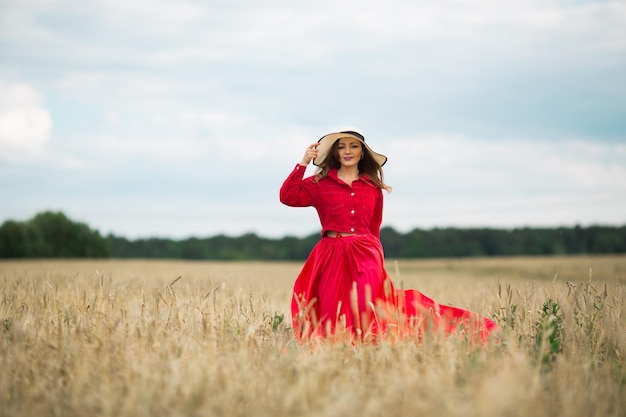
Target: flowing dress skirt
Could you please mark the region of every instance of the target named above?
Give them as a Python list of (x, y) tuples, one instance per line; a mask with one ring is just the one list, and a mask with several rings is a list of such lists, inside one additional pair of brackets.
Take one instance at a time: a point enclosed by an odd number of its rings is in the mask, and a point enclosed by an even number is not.
[(388, 338), (396, 338), (419, 336), (426, 330), (442, 331), (446, 334), (460, 332), (470, 336), (474, 340), (486, 340), (491, 332), (498, 328), (494, 322), (467, 310), (439, 304), (418, 291), (396, 289), (384, 267), (384, 256), (380, 240), (370, 234), (334, 238), (324, 237), (314, 247), (295, 282), (291, 308), (294, 332), (297, 339), (306, 340), (315, 337), (372, 341)]

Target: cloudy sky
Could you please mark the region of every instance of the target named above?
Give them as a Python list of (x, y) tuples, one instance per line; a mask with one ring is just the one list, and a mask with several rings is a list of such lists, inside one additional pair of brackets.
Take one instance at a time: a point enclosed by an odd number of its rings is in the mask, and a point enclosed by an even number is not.
[(360, 127), (372, 147), (390, 158), (384, 174), (395, 190), (385, 198), (384, 224), (403, 232), (419, 227), (503, 227), (626, 224), (626, 1), (545, 0), (329, 1), (204, 0), (0, 0), (0, 220), (27, 220), (40, 211), (55, 209), (100, 231), (132, 238), (154, 236), (179, 238), (253, 232), (263, 236), (306, 235), (320, 230), (314, 210), (283, 207), (278, 200), (278, 188), (309, 145), (326, 133), (347, 125)]

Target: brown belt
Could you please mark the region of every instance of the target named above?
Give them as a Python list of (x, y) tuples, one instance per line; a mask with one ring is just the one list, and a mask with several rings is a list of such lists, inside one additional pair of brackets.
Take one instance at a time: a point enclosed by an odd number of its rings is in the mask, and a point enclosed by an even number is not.
[(356, 235), (356, 233), (351, 233), (339, 232), (331, 230), (326, 232), (325, 231), (325, 236), (333, 238), (338, 238), (352, 236)]

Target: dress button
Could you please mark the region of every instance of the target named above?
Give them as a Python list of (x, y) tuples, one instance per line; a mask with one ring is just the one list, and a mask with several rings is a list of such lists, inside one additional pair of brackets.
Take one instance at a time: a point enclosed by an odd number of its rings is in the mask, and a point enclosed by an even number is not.
[(355, 214), (355, 210), (351, 210), (351, 214)]
[(356, 194), (353, 192), (349, 195), (353, 196)]
[(354, 232), (354, 228), (351, 228), (350, 231), (353, 232)]

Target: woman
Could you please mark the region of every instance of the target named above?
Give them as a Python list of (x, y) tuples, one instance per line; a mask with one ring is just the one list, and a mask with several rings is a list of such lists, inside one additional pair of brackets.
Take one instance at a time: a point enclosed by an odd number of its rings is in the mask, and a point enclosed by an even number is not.
[[(324, 135), (318, 142), (308, 146), (303, 157), (282, 185), (280, 192), (280, 201), (288, 206), (299, 207), (313, 206), (317, 211), (322, 226), (321, 239), (312, 250), (295, 283), (291, 309), (295, 335), (300, 340), (318, 336), (326, 338), (372, 341), (383, 338), (410, 336), (428, 327), (446, 332), (460, 331), (485, 339), (496, 326), (491, 320), (481, 318), (469, 311), (439, 304), (417, 291), (395, 289), (384, 267), (384, 257), (380, 238), (383, 204), (382, 190), (392, 191), (385, 183), (382, 168), (388, 158), (370, 149), (362, 134), (354, 129)], [(305, 169), (311, 161), (319, 168), (316, 175), (304, 178)]]

